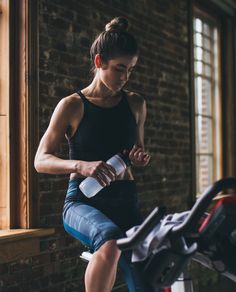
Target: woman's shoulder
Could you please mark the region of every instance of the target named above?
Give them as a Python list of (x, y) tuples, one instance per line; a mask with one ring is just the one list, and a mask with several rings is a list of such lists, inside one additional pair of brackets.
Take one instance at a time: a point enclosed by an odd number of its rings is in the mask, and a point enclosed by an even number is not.
[(82, 104), (83, 102), (79, 94), (77, 93), (73, 93), (73, 94), (63, 97), (61, 101), (65, 106), (69, 106), (73, 107), (74, 106), (78, 106)]
[(131, 106), (137, 109), (139, 109), (146, 105), (146, 102), (144, 96), (142, 94), (130, 91), (125, 90), (124, 92), (125, 92), (127, 99), (130, 105)]
[(54, 111), (54, 116), (61, 118), (62, 118), (68, 121), (68, 123), (72, 123), (76, 116), (77, 117), (83, 114), (83, 102), (79, 95), (77, 93), (73, 93), (73, 94), (63, 97), (58, 103)]
[(73, 94), (63, 97), (60, 101), (57, 106), (56, 113), (60, 119), (61, 120), (62, 119), (68, 123), (67, 134), (66, 132), (67, 137), (69, 137), (73, 136), (73, 135), (76, 130), (81, 119), (83, 115), (83, 102), (81, 98), (77, 93), (73, 93)]
[(83, 102), (81, 98), (77, 93), (73, 93), (73, 94), (63, 97), (59, 102), (57, 107), (62, 110), (68, 112), (73, 112), (77, 110), (82, 107)]

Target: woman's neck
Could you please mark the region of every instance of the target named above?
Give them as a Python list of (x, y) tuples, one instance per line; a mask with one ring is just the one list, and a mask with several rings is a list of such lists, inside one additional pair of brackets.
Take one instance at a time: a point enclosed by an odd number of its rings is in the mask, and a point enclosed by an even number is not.
[(97, 75), (96, 74), (93, 80), (87, 87), (82, 90), (84, 95), (91, 97), (96, 97), (105, 99), (108, 98), (114, 97), (120, 94), (118, 93), (120, 92), (115, 92), (111, 90), (107, 87), (101, 81)]

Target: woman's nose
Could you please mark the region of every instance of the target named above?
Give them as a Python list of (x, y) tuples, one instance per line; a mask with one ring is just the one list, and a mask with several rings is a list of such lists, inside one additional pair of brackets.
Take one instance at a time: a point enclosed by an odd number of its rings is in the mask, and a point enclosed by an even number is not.
[(121, 80), (123, 81), (127, 81), (129, 77), (129, 73), (128, 72), (124, 72), (121, 76)]

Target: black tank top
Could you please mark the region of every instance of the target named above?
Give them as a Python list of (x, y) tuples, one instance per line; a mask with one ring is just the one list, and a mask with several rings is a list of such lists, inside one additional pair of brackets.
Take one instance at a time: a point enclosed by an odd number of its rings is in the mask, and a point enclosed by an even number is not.
[(115, 154), (124, 150), (125, 149), (130, 150), (136, 141), (137, 132), (136, 131), (137, 127), (135, 119), (129, 106), (125, 92), (122, 90), (122, 97), (120, 101), (116, 106), (109, 108), (100, 107), (91, 102), (79, 91), (78, 93), (83, 101), (84, 107), (84, 114), (78, 127), (74, 135), (69, 140), (69, 153), (70, 159), (89, 161), (101, 160), (105, 161)]

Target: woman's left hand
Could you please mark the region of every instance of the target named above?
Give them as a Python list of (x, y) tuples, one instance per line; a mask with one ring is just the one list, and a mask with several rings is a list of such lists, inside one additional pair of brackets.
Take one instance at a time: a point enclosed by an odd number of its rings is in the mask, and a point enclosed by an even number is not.
[(146, 152), (145, 152), (143, 148), (137, 145), (134, 145), (129, 154), (129, 158), (131, 162), (132, 165), (137, 166), (145, 166), (149, 163), (150, 159), (150, 155)]

